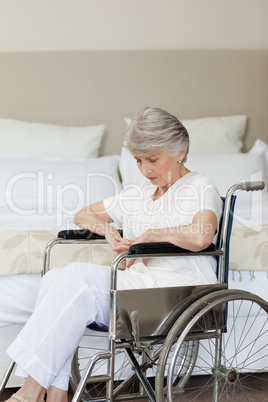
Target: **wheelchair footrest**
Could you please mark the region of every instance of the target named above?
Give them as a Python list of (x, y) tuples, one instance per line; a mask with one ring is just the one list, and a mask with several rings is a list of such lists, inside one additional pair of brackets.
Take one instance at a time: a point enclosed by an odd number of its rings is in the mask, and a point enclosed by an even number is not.
[(88, 378), (86, 383), (88, 384), (92, 383), (107, 382), (111, 380), (111, 377), (107, 374), (105, 375), (91, 376)]

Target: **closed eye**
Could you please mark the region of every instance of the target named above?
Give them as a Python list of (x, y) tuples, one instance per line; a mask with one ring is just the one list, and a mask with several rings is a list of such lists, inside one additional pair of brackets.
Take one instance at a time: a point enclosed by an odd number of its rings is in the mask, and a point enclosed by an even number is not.
[[(153, 163), (157, 162), (158, 158), (146, 158), (147, 161), (151, 163)], [(141, 163), (143, 161), (141, 159), (135, 158), (137, 163)]]

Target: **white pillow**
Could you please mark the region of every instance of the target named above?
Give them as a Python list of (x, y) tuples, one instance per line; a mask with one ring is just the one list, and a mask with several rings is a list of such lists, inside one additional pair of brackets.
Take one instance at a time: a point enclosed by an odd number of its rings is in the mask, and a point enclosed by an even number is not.
[(265, 169), (265, 163), (264, 152), (259, 153), (253, 153), (223, 154), (211, 155), (213, 154), (201, 155), (189, 154), (186, 165), (190, 170), (204, 173), (216, 184), (222, 196), (225, 196), (227, 191), (230, 186), (238, 182), (245, 181), (265, 181), (265, 187), (263, 191), (246, 192), (246, 191), (236, 193), (238, 197), (236, 202), (235, 213), (234, 226), (242, 226), (253, 227), (267, 223), (267, 211), (265, 206), (268, 200), (268, 190), (267, 179)]
[(106, 126), (102, 125), (79, 127), (67, 127), (49, 124), (34, 123), (8, 119), (0, 119), (0, 140), (1, 146), (0, 151), (0, 155), (17, 154), (38, 157), (48, 157), (67, 158), (71, 159), (80, 158), (97, 157), (99, 153), (99, 149), (104, 132)]
[(264, 153), (265, 158), (266, 170), (266, 177), (268, 180), (268, 144), (267, 144), (263, 141), (259, 139), (257, 139), (249, 152), (251, 154), (259, 154)]
[[(264, 153), (262, 152), (248, 152), (250, 153), (226, 154), (189, 154), (185, 166), (191, 170), (203, 173), (209, 177), (217, 186), (222, 196), (225, 196), (227, 191), (232, 184), (245, 180), (249, 180), (257, 176), (261, 179), (266, 180)], [(132, 184), (138, 184), (145, 180), (145, 179), (138, 168), (135, 160), (129, 150), (124, 146), (121, 151), (121, 158), (119, 166), (122, 183), (123, 188)]]
[(197, 171), (206, 175), (216, 184), (222, 196), (226, 195), (227, 190), (234, 184), (242, 181), (259, 180), (266, 180), (264, 154), (262, 153), (257, 154), (257, 153), (252, 154), (248, 153), (240, 153), (238, 154), (199, 154), (189, 154), (186, 165), (191, 171)]
[[(182, 123), (188, 131), (190, 138), (190, 153), (237, 153), (241, 151), (243, 145), (242, 140), (246, 127), (246, 121), (247, 117), (244, 115), (236, 115), (234, 116), (214, 117), (186, 120), (181, 120)], [(130, 118), (124, 118), (126, 125), (130, 124), (131, 120)]]
[(124, 188), (129, 185), (137, 184), (141, 183), (147, 179), (141, 174), (136, 161), (130, 152), (126, 147), (122, 147), (121, 152), (121, 156), (119, 165), (119, 169), (122, 183), (122, 187)]
[[(257, 153), (219, 154), (215, 155), (211, 154), (189, 154), (186, 166), (191, 170), (206, 174), (217, 186), (222, 196), (225, 196), (230, 186), (240, 181), (247, 180), (257, 181), (261, 180), (265, 181), (266, 185), (265, 189), (261, 192), (240, 192), (236, 203), (235, 224), (237, 226), (245, 225), (248, 226), (260, 225), (266, 222), (265, 215), (268, 212), (264, 209), (266, 202), (268, 205), (268, 190), (267, 177), (265, 171), (264, 152)], [(120, 168), (120, 172), (123, 188), (132, 184), (138, 184), (145, 180), (138, 168), (135, 160), (127, 148), (123, 147), (121, 153)]]
[(38, 228), (65, 227), (67, 222), (72, 222), (75, 212), (87, 205), (104, 199), (115, 194), (121, 190), (121, 185), (118, 171), (119, 155), (98, 158), (70, 160), (47, 158), (30, 158), (23, 156), (0, 157), (0, 215), (1, 229), (6, 225), (5, 230), (22, 227), (26, 229)]

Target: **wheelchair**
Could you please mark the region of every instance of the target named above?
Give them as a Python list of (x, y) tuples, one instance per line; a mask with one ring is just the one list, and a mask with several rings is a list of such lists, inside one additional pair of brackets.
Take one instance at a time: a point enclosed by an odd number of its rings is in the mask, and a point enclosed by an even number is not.
[[(218, 401), (235, 400), (237, 391), (244, 392), (246, 400), (251, 400), (251, 380), (255, 375), (268, 371), (268, 302), (252, 293), (228, 288), (229, 249), (234, 209), (236, 197), (235, 192), (241, 190), (251, 191), (264, 189), (264, 182), (246, 182), (233, 185), (228, 191), (225, 197), (217, 244), (212, 244), (206, 249), (199, 252), (192, 252), (167, 243), (148, 243), (132, 245), (129, 250), (115, 257), (111, 265), (110, 319), (109, 328), (92, 324), (87, 328), (73, 359), (70, 383), (74, 392), (73, 401), (123, 401), (141, 399), (160, 402), (181, 400), (190, 401)], [(117, 290), (117, 271), (122, 260), (134, 258), (155, 258), (173, 256), (205, 255), (216, 258), (218, 268), (218, 284), (206, 285), (127, 290)], [(96, 244), (105, 243), (105, 239), (88, 231), (62, 231), (46, 245), (43, 274), (49, 269), (51, 248), (59, 244)], [(12, 361), (1, 386), (0, 391), (5, 385), (14, 366)], [(268, 390), (260, 391), (260, 401), (268, 400)], [(103, 346), (94, 343), (94, 339), (103, 340)]]

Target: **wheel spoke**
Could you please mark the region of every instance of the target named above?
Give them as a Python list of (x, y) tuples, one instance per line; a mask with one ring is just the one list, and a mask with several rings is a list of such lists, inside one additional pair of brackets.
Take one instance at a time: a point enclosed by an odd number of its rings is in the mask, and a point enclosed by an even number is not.
[[(199, 341), (199, 353), (194, 370), (195, 377), (187, 382), (183, 382), (183, 369), (181, 369), (181, 380), (175, 382), (179, 386), (174, 387), (174, 391), (170, 388), (170, 380), (167, 381), (169, 399), (173, 400), (170, 395), (174, 392), (174, 400), (198, 401), (200, 400), (225, 402), (237, 400), (238, 396), (246, 401), (268, 401), (268, 373), (262, 381), (262, 374), (264, 370), (268, 371), (268, 347), (267, 343), (268, 325), (267, 313), (268, 309), (268, 303), (261, 301), (254, 295), (245, 292), (235, 291), (226, 291), (226, 295), (221, 292), (218, 299), (213, 295), (207, 295), (203, 299), (208, 301), (195, 302), (196, 306), (189, 307), (181, 316), (173, 326), (169, 335), (163, 346), (160, 358), (160, 365), (157, 371), (158, 386), (162, 384), (160, 376), (163, 372), (162, 365), (171, 363), (168, 373), (169, 379), (179, 374), (175, 363), (177, 359), (182, 361), (184, 351), (182, 346), (186, 338), (194, 339), (196, 329), (200, 329), (198, 336), (206, 338)], [(214, 330), (222, 328), (222, 313), (228, 302), (227, 333), (221, 333), (221, 343), (213, 335), (211, 323), (214, 320)], [(175, 338), (177, 343), (173, 349), (169, 348), (167, 343)], [(216, 348), (218, 348), (220, 362), (215, 367)], [(164, 401), (158, 391), (157, 397), (160, 402)], [(183, 362), (189, 365), (189, 360), (186, 355)], [(176, 336), (176, 332), (181, 334), (180, 337)], [(199, 305), (203, 306), (200, 310)], [(180, 385), (183, 384), (183, 390)]]

